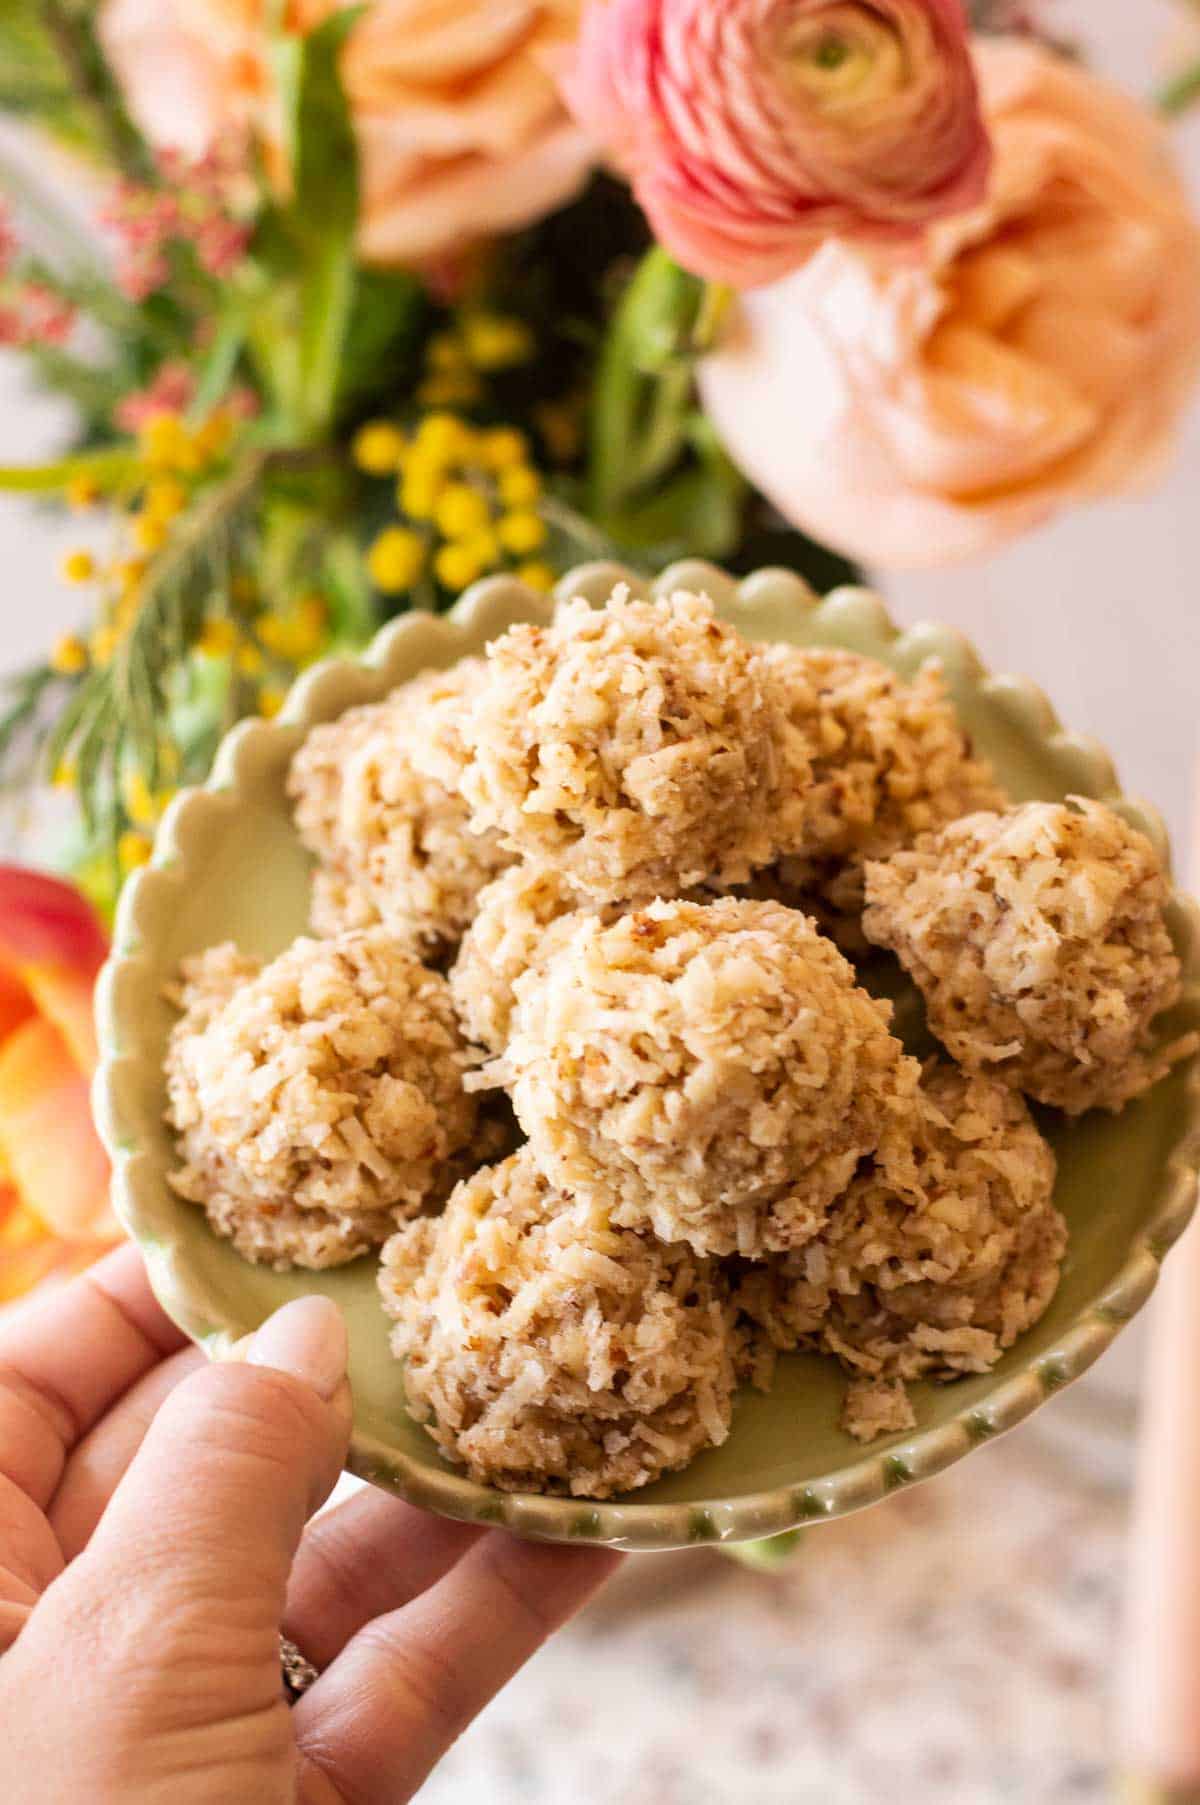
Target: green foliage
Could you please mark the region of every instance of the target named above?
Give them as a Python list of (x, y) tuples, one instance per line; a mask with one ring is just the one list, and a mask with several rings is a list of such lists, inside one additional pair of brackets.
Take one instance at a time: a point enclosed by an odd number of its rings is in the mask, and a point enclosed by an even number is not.
[(420, 365), (421, 344), (433, 314), (425, 289), (417, 277), (410, 272), (359, 270), (338, 376), (336, 403), (336, 418), (355, 424), (366, 412), (375, 412), (393, 397), (402, 398), (412, 391)]
[(345, 344), (354, 306), (356, 276), (354, 246), (358, 212), (358, 162), (355, 135), (339, 72), (339, 58), (347, 36), (361, 14), (361, 7), (337, 13), (304, 39), (290, 32), (276, 40), (275, 65), (280, 88), (285, 143), (294, 187), (288, 220), (300, 253), (298, 395), (298, 426), (303, 437), (316, 438), (329, 426), (335, 413)]
[(1169, 117), (1178, 117), (1200, 104), (1200, 59), (1197, 59), (1169, 80), (1160, 90), (1158, 97), (1158, 108)]
[(657, 569), (688, 555), (727, 560), (739, 539), (747, 485), (716, 442), (705, 422), (696, 417), (690, 423), (677, 451), (689, 446), (693, 454), (684, 467), (660, 481), (643, 484), (643, 498), (618, 506), (602, 517), (618, 546), (636, 548), (650, 566)]
[(712, 290), (679, 268), (662, 248), (654, 247), (644, 256), (620, 300), (601, 351), (592, 406), (587, 496), (590, 514), (620, 547), (632, 549), (654, 564), (668, 561), (685, 549), (719, 559), (731, 554), (738, 541), (745, 483), (721, 450), (696, 405), (693, 362), (704, 344), (712, 309)]
[[(118, 292), (104, 259), (27, 161), (0, 174), (21, 224), (37, 221), (38, 258), (22, 253), (19, 281), (39, 283), (85, 315), (90, 331), (63, 344), (33, 343), (23, 353), (36, 382), (73, 403), (77, 429), (71, 453), (37, 468), (0, 468), (0, 488), (50, 498), (76, 483), (99, 492), (119, 519), (116, 555), (102, 560), (79, 644), (54, 659), (77, 676), (37, 666), (0, 693), (0, 782), (27, 783), (37, 754), (71, 771), (83, 816), (75, 851), (92, 892), (110, 902), (120, 882), (122, 832), (152, 820), (162, 786), (203, 777), (223, 731), (242, 715), (273, 707), (297, 668), (326, 650), (362, 648), (385, 615), (453, 600), (436, 506), (396, 496), (413, 474), (415, 433), (424, 412), (458, 406), (468, 427), (520, 429), (519, 464), (473, 471), (450, 456), (425, 482), (471, 481), (489, 499), (491, 547), (477, 553), (479, 570), (530, 562), (535, 583), (585, 558), (618, 557), (649, 571), (690, 553), (732, 564), (791, 563), (819, 587), (854, 574), (776, 518), (729, 461), (697, 403), (694, 370), (720, 314), (722, 294), (685, 273), (654, 243), (626, 185), (602, 173), (571, 203), (474, 260), (465, 292), (449, 306), (414, 272), (369, 270), (358, 263), (359, 168), (354, 127), (339, 73), (344, 44), (363, 9), (340, 10), (307, 36), (283, 28), (283, 0), (267, 0), (288, 187), (275, 191), (259, 165), (251, 245), (226, 279), (206, 273), (198, 219), (207, 191), (179, 179), (195, 242), (169, 222), (160, 239), (167, 280), (140, 302)], [(173, 190), (131, 122), (95, 33), (95, 0), (0, 0), (0, 108), (36, 121), (144, 191)], [(177, 363), (195, 384), (185, 420), (162, 426), (181, 435), (181, 462), (118, 430), (120, 403)], [(372, 537), (403, 518), (417, 544), (409, 589), (378, 594), (364, 562)], [(354, 429), (375, 420), (390, 424), (397, 457), (356, 467)], [(515, 354), (483, 350), (482, 328), (509, 335)], [(245, 388), (254, 418), (223, 407)], [(131, 772), (152, 795), (128, 802)], [(154, 490), (169, 494), (162, 517), (153, 514)], [(217, 451), (198, 451), (211, 424)]]
[(132, 469), (133, 453), (128, 447), (116, 447), (103, 450), (81, 453), (41, 465), (0, 466), (0, 490), (31, 493), (59, 493), (78, 478), (90, 478), (105, 486), (120, 482)]
[(38, 0), (4, 0), (0, 8), (0, 110), (33, 119), (76, 149), (98, 151), (101, 143), (94, 116), (73, 87), (44, 22)]
[(67, 143), (106, 160), (126, 175), (144, 179), (152, 170), (152, 160), (130, 116), (101, 49), (95, 27), (97, 9), (94, 0), (4, 0), (0, 8), (0, 107), (33, 117)]
[(60, 705), (67, 680), (61, 679), (46, 665), (37, 665), (11, 675), (0, 685), (0, 788), (16, 791), (32, 780), (40, 760), (41, 749), (54, 719), (56, 698)]
[(141, 772), (152, 792), (160, 786), (164, 742), (176, 743), (172, 729), (173, 682), (217, 597), (223, 602), (242, 538), (253, 531), (253, 517), (266, 465), (263, 454), (250, 454), (196, 503), (147, 572), (135, 617), (107, 664), (96, 664), (78, 685), (50, 735), (46, 755), (51, 769), (70, 763), (87, 833), (117, 818), (120, 804), (120, 778), (126, 759)]

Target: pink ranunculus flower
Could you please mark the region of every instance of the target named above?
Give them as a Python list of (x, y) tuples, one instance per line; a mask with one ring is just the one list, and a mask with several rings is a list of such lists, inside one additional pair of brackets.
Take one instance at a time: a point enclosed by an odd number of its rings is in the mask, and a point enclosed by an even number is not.
[[(363, 163), (359, 249), (369, 262), (410, 266), (455, 256), (486, 237), (527, 225), (570, 199), (585, 180), (595, 157), (588, 139), (563, 106), (547, 64), (574, 37), (580, 0), (371, 0), (347, 41), (341, 67)], [(143, 7), (164, 33), (167, 17), (176, 25), (175, 55), (189, 42), (199, 85), (195, 110), (210, 120), (214, 94), (225, 126), (250, 120), (266, 142), (275, 169), (282, 176), (278, 109), (270, 62), (271, 8), (265, 0), (107, 0), (108, 11)], [(142, 82), (137, 37), (128, 30), (122, 40), (108, 34), (116, 65), (145, 127), (159, 143), (172, 141), (176, 129), (166, 110), (138, 100)], [(284, 9), (286, 29), (307, 33), (353, 0), (290, 0)], [(200, 120), (188, 118), (186, 103), (179, 110), (191, 143)]]
[(895, 245), (916, 241), (931, 222), (980, 201), (990, 162), (960, 0), (590, 0), (574, 52), (563, 59), (562, 82), (569, 105), (624, 170), (659, 240), (687, 270), (741, 289), (774, 281), (803, 264), (830, 235)]
[(876, 567), (920, 568), (981, 556), (1074, 503), (1131, 490), (1158, 473), (1200, 367), (1200, 230), (1170, 159), (1164, 128), (1133, 101), (1072, 62), (1028, 43), (979, 42), (977, 60), (996, 160), (989, 198), (976, 212), (938, 228), (921, 267), (884, 270), (846, 245), (831, 245), (804, 271), (739, 301), (726, 339), (701, 366), (702, 399), (732, 458), (792, 523)]

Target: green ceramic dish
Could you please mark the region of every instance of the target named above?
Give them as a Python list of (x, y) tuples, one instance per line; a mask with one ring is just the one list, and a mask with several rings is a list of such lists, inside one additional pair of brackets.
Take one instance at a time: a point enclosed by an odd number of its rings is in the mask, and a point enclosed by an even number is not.
[[(1059, 1201), (1072, 1226), (1069, 1260), (1058, 1295), (1046, 1318), (985, 1377), (913, 1388), (918, 1428), (864, 1451), (837, 1428), (844, 1381), (831, 1362), (809, 1355), (785, 1359), (771, 1393), (741, 1395), (728, 1442), (644, 1491), (603, 1504), (488, 1491), (441, 1462), (425, 1432), (406, 1415), (400, 1369), (390, 1356), (370, 1258), (331, 1273), (278, 1275), (246, 1264), (166, 1182), (173, 1151), (163, 1120), (162, 1056), (172, 1014), (161, 995), (181, 956), (232, 937), (244, 949), (274, 955), (305, 927), (310, 876), (284, 801), (285, 768), (308, 727), (381, 695), (418, 671), (478, 650), (514, 620), (545, 617), (549, 606), (511, 579), (492, 579), (472, 589), (450, 618), (409, 615), (383, 632), (364, 661), (325, 664), (304, 675), (277, 721), (243, 724), (224, 743), (208, 786), (177, 797), (162, 824), (152, 863), (126, 887), (97, 1003), (102, 1060), (96, 1084), (97, 1120), (113, 1158), (117, 1212), (146, 1253), (153, 1284), (169, 1314), (217, 1356), (286, 1299), (319, 1287), (340, 1302), (350, 1323), (356, 1419), (350, 1462), (353, 1471), (430, 1509), (551, 1540), (592, 1539), (635, 1550), (762, 1538), (873, 1503), (891, 1489), (929, 1477), (1023, 1418), (1092, 1363), (1151, 1294), (1163, 1256), (1193, 1212), (1200, 1151), (1200, 1071), (1183, 1067), (1121, 1116), (1049, 1123), (1060, 1161)], [(1097, 744), (1062, 731), (1044, 697), (1022, 680), (989, 677), (958, 634), (926, 625), (898, 635), (877, 597), (846, 589), (819, 603), (795, 576), (767, 570), (740, 584), (709, 566), (688, 563), (665, 574), (655, 587), (704, 589), (751, 638), (849, 646), (910, 675), (931, 656), (942, 659), (961, 715), (1016, 797), (1057, 799), (1072, 792), (1107, 798), (1162, 843), (1161, 823), (1121, 797), (1110, 762)], [(1191, 903), (1175, 900), (1171, 925), (1187, 970), (1187, 993), (1170, 1026), (1200, 1024), (1200, 918)], [(564, 580), (559, 593), (604, 598), (619, 570), (592, 565)]]

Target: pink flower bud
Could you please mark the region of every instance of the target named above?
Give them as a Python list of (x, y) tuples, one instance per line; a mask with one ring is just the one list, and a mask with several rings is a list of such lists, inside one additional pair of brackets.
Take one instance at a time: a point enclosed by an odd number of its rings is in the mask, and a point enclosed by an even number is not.
[(161, 365), (146, 388), (128, 393), (118, 405), (114, 414), (115, 423), (122, 431), (135, 433), (156, 415), (164, 413), (183, 413), (190, 405), (195, 393), (195, 378), (188, 366), (180, 361), (170, 360)]
[(568, 105), (624, 168), (658, 238), (686, 269), (744, 289), (776, 279), (800, 265), (829, 236), (894, 245), (917, 241), (930, 223), (979, 202), (985, 192), (990, 157), (960, 0), (646, 0), (591, 0), (562, 80)]
[(51, 290), (39, 284), (27, 284), (23, 291), (25, 341), (52, 346), (60, 345), (66, 342), (74, 328), (77, 316), (75, 307)]

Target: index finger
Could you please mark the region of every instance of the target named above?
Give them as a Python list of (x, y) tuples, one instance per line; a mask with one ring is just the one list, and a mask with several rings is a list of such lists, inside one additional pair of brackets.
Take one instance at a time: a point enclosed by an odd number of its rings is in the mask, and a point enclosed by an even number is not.
[(132, 1384), (187, 1341), (154, 1299), (138, 1249), (128, 1244), (98, 1262), (96, 1266), (28, 1308), (0, 1336), (0, 1470), (42, 1509), (51, 1501), (70, 1451)]
[(303, 1761), (299, 1797), (304, 1805), (363, 1805), (410, 1799), (458, 1735), (552, 1632), (568, 1620), (612, 1572), (622, 1557), (610, 1549), (530, 1544), (495, 1529), (479, 1539), (449, 1572), (413, 1601), (365, 1626), (296, 1706), (292, 1719)]

